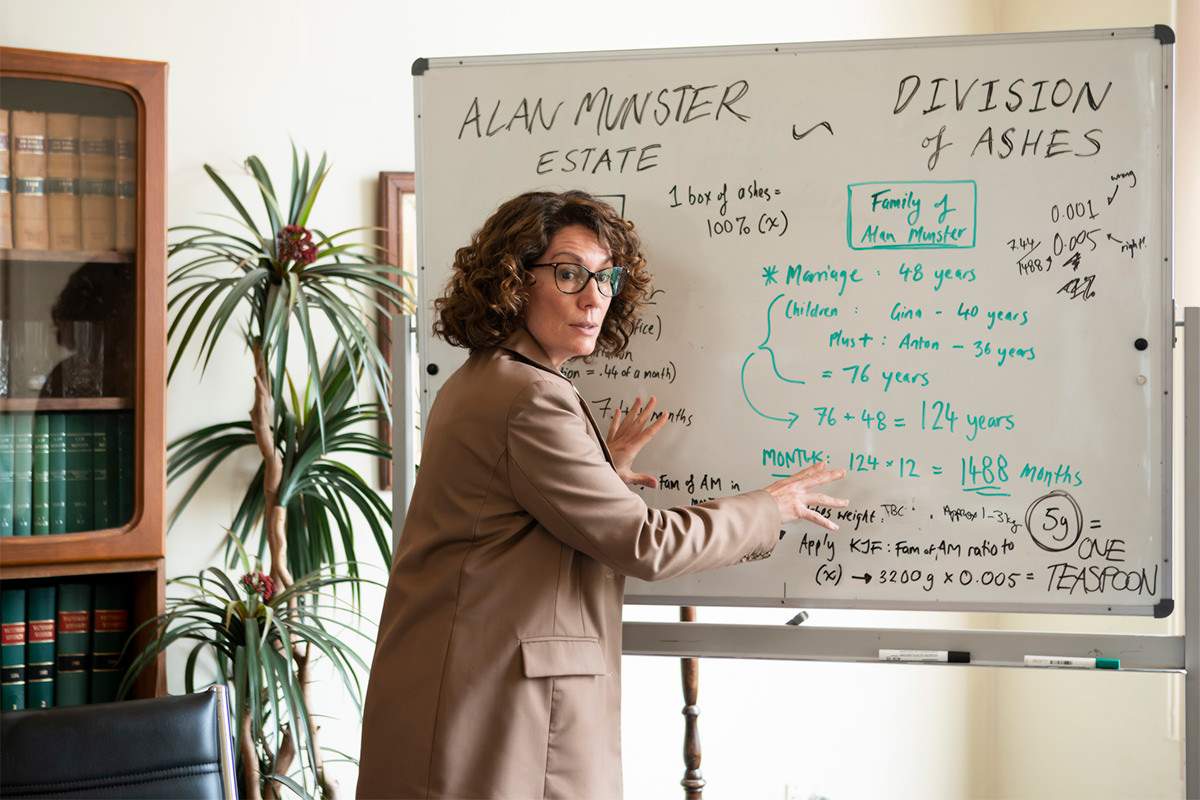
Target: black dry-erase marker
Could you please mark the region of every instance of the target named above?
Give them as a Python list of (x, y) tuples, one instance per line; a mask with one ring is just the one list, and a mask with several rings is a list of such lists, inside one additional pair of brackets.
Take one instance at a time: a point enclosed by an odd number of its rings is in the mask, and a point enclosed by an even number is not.
[(878, 654), (881, 661), (909, 662), (933, 662), (956, 663), (970, 663), (970, 653), (965, 651), (912, 650), (901, 650), (881, 649)]

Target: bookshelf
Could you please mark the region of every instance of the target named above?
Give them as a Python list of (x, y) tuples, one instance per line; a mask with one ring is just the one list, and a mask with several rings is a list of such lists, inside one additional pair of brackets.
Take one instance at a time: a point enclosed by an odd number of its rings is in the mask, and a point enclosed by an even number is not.
[[(0, 154), (11, 190), (0, 212), (0, 329), (0, 360), (7, 343), (7, 385), (0, 374), (0, 436), (9, 427), (41, 422), (52, 444), (59, 425), (71, 425), (64, 441), (91, 443), (92, 471), (59, 466), (51, 443), (47, 466), (33, 470), (31, 481), (46, 480), (48, 494), (30, 494), (30, 535), (16, 535), (21, 476), (14, 474), (13, 524), (6, 529), (3, 489), (0, 485), (0, 534), (0, 569), (0, 582), (7, 588), (62, 582), (126, 581), (132, 589), (130, 628), (164, 611), (166, 287), (166, 64), (0, 47), (0, 104), (6, 113), (8, 153)], [(37, 502), (56, 501), (65, 490), (67, 507), (80, 506), (80, 516), (64, 531), (53, 513), (45, 523)], [(163, 663), (143, 674), (134, 692), (139, 698), (166, 694)], [(90, 495), (92, 517), (82, 506)]]

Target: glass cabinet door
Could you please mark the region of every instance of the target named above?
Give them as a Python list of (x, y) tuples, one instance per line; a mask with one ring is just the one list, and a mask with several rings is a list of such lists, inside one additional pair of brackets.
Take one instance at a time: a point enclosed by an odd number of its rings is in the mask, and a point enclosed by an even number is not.
[[(62, 665), (34, 659), (34, 632), (45, 631), (52, 596), (59, 629), (88, 617), (108, 634), (132, 630), (165, 611), (166, 95), (168, 65), (164, 63), (0, 46), (0, 581), (6, 637), (28, 627), (25, 692), (18, 691), (17, 665), (6, 662), (2, 708), (33, 707), (109, 700), (116, 666), (109, 651), (91, 651), (86, 692), (75, 660), (69, 660), (71, 681), (60, 683)], [(165, 663), (161, 658), (138, 678), (132, 694), (140, 698), (166, 694)], [(149, 628), (140, 633), (136, 650), (147, 646)]]
[(138, 480), (135, 440), (138, 334), (138, 106), (128, 93), (115, 89), (66, 81), (4, 77), (0, 83), (0, 130), (7, 146), (0, 159), (6, 193), (0, 193), (0, 535), (37, 536), (122, 528), (132, 520)]

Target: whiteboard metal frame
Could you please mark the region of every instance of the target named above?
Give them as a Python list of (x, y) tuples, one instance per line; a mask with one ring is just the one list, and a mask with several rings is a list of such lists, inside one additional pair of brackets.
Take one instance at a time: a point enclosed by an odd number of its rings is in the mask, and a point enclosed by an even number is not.
[[(961, 46), (974, 43), (992, 45), (1071, 41), (1104, 41), (1154, 38), (1164, 45), (1161, 74), (1165, 82), (1161, 112), (1163, 135), (1173, 142), (1173, 30), (1165, 25), (1145, 27), (885, 39), (872, 39), (728, 46), (514, 54), (416, 59), (412, 65), (416, 124), (416, 197), (425, 197), (425, 149), (422, 122), (425, 92), (421, 78), (428, 70), (589, 62), (602, 63), (629, 60), (677, 59), (875, 50), (896, 50)], [(972, 602), (876, 601), (840, 598), (710, 597), (684, 593), (677, 594), (639, 593), (634, 586), (627, 593), (626, 603), (665, 605), (690, 605), (810, 608), (849, 608), (952, 612), (988, 611), (998, 613), (1111, 614), (1162, 618), (1171, 615), (1175, 604), (1172, 567), (1174, 529), (1172, 485), (1168, 476), (1160, 498), (1159, 521), (1162, 538), (1162, 591), (1155, 605), (1078, 605), (1011, 603), (990, 604), (984, 607)], [(1161, 162), (1161, 240), (1164, 244), (1164, 269), (1172, 269), (1173, 148), (1164, 147)], [(1169, 476), (1172, 464), (1173, 349), (1161, 348), (1161, 367), (1167, 389), (1161, 401), (1163, 423), (1161, 449), (1164, 472)], [(419, 303), (416, 334), (420, 374), (420, 421), (424, 425), (432, 404), (425, 355), (431, 331), (428, 303)], [(423, 297), (437, 288), (428, 283), (425, 215), (417, 214), (417, 271)], [(1162, 326), (1154, 334), (1171, 337), (1173, 303), (1170, 280), (1161, 281)]]
[(1058, 42), (1066, 38), (1085, 41), (1095, 40), (1140, 39), (1152, 36), (1166, 43), (1174, 43), (1174, 32), (1166, 24), (1150, 27), (1109, 28), (1021, 33), (958, 35), (926, 37), (861, 39), (743, 45), (560, 52), (429, 58), (415, 59), (411, 73), (417, 78), (430, 69), (464, 67), (480, 67), (549, 64), (584, 61), (591, 62), (614, 62), (633, 59), (653, 59), (833, 52), (865, 50), (906, 49), (954, 46), (976, 43), (990, 45), (1016, 43)]
[(627, 655), (661, 655), (681, 657), (732, 657), (789, 660), (879, 663), (879, 649), (969, 651), (971, 660), (967, 666), (1024, 667), (1024, 656), (1035, 653), (1120, 659), (1120, 671), (1179, 672), (1185, 670), (1184, 637), (1165, 635), (1062, 633), (1031, 631), (829, 627), (813, 626), (626, 622), (623, 626), (624, 635), (623, 652)]

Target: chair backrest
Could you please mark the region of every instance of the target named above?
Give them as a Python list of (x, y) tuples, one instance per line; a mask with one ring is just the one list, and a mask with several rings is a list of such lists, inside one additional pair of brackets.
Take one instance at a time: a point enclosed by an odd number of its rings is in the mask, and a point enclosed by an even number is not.
[(216, 800), (236, 800), (229, 707), (224, 685), (194, 694), (69, 707), (3, 712), (0, 716), (0, 798), (200, 798)]

